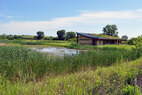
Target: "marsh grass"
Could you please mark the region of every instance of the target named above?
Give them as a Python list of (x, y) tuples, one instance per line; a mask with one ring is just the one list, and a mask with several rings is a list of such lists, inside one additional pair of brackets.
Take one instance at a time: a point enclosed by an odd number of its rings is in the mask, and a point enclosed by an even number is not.
[(104, 49), (89, 51), (85, 54), (81, 54), (76, 56), (65, 56), (64, 58), (60, 58), (48, 59), (48, 56), (30, 49), (26, 48), (22, 46), (12, 46), (14, 47), (6, 46), (0, 46), (0, 74), (7, 78), (7, 79), (16, 81), (17, 79), (24, 80), (26, 76), (26, 80), (28, 81), (33, 80), (39, 80), (43, 77), (47, 75), (56, 75), (69, 74), (74, 73), (80, 70), (85, 70), (89, 67), (91, 67), (95, 69), (98, 66), (102, 67), (106, 66), (110, 66), (116, 63), (120, 63), (121, 62), (134, 60), (138, 58), (142, 55), (142, 51), (141, 50), (133, 49), (129, 50), (121, 49)]
[[(92, 50), (90, 50), (86, 53), (75, 56), (65, 56), (64, 58), (60, 58), (48, 59), (48, 56), (22, 46), (0, 46), (0, 94), (3, 95), (60, 95), (93, 95), (108, 94), (119, 95), (117, 94), (125, 95), (129, 95), (131, 92), (135, 95), (141, 95), (142, 88), (142, 82), (141, 84), (142, 76), (142, 67), (141, 62), (142, 64), (142, 59), (138, 59), (142, 54), (142, 50), (134, 48), (127, 49), (121, 48), (107, 47), (103, 47)], [(128, 62), (136, 59), (138, 60), (132, 62)]]
[(27, 83), (20, 81), (13, 83), (1, 76), (0, 79), (0, 94), (3, 95), (84, 95), (110, 95), (141, 95), (142, 87), (141, 79), (142, 81), (142, 58), (140, 58), (135, 61), (131, 62), (124, 63), (115, 65), (115, 66), (106, 67), (102, 67), (98, 68), (95, 70), (90, 70), (77, 72), (74, 74), (72, 74), (64, 76), (49, 77), (47, 76), (41, 81), (31, 81)]

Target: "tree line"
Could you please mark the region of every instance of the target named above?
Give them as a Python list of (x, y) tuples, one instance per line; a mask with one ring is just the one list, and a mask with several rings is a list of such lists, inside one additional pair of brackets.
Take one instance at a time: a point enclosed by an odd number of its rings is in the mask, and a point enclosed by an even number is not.
[[(68, 32), (65, 31), (67, 30), (58, 30), (57, 33), (57, 37), (47, 36), (46, 37), (43, 31), (38, 31), (36, 36), (22, 35), (4, 35), (6, 34), (0, 35), (0, 39), (6, 39), (11, 40), (18, 39), (22, 39), (37, 40), (42, 40), (40, 39), (49, 40), (68, 40), (76, 37), (76, 33), (72, 31)], [(104, 35), (115, 36), (113, 37), (118, 37), (118, 32), (119, 34), (117, 26), (113, 24), (114, 25), (106, 25), (105, 28), (104, 26), (102, 30)], [(127, 40), (128, 38), (128, 36), (126, 35), (122, 35), (124, 36), (120, 37)]]
[[(56, 40), (66, 40), (71, 39), (76, 37), (76, 33), (71, 31), (72, 32), (66, 32), (66, 30), (60, 30), (56, 32), (58, 33), (57, 34), (58, 38), (57, 36)], [(37, 34), (37, 36), (34, 36), (34, 38), (39, 40), (44, 38), (44, 32), (42, 31), (38, 31)]]
[(8, 35), (4, 34), (0, 35), (0, 39), (5, 39), (12, 40), (16, 39), (21, 40), (19, 39), (32, 40), (42, 40), (40, 39), (47, 40), (66, 40), (71, 39), (76, 37), (76, 33), (71, 31), (72, 32), (66, 32), (66, 30), (61, 30), (57, 31), (57, 36), (56, 37), (50, 36), (45, 36), (44, 32), (42, 31), (38, 31), (36, 36), (24, 35)]

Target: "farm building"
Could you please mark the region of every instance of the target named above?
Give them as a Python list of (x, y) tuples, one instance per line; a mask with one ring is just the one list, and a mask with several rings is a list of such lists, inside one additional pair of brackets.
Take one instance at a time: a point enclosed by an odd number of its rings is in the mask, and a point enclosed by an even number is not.
[(101, 34), (97, 34), (83, 33), (76, 33), (77, 35), (77, 44), (86, 45), (97, 45), (95, 46), (99, 45), (114, 44), (121, 44), (122, 42), (124, 40), (117, 37), (110, 36)]

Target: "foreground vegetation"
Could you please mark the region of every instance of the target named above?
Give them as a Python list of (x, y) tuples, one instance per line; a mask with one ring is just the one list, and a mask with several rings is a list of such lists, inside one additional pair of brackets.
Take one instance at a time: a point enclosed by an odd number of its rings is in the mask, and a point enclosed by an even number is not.
[(11, 47), (7, 46), (1, 46), (0, 49), (1, 53), (0, 54), (0, 73), (7, 78), (15, 81), (17, 78), (22, 80), (26, 77), (28, 77), (27, 80), (28, 81), (30, 80), (39, 79), (45, 76), (45, 75), (49, 75), (53, 74), (53, 75), (73, 73), (79, 70), (85, 70), (89, 67), (91, 67), (95, 69), (98, 66), (109, 66), (115, 64), (113, 63), (118, 63), (122, 61), (129, 61), (134, 60), (138, 58), (142, 55), (142, 50), (140, 49), (129, 49), (131, 50), (122, 49), (106, 48), (101, 48), (98, 50), (89, 51), (86, 53), (75, 56), (69, 57), (71, 56), (66, 56), (63, 58), (48, 59), (48, 55), (44, 55), (41, 53), (25, 48), (21, 46), (15, 46)]
[[(14, 45), (8, 46), (0, 46), (0, 95), (33, 95), (37, 94), (42, 95), (101, 95), (107, 94), (120, 95), (141, 95), (142, 89), (142, 57), (142, 50), (140, 47), (131, 45), (108, 45), (95, 47), (93, 46), (83, 46), (74, 44), (70, 45), (70, 43), (66, 41), (46, 41), (42, 40), (38, 41), (34, 40), (30, 41), (31, 40), (1, 40), (1, 44), (2, 43), (22, 44), (15, 46)], [(51, 45), (60, 46), (63, 44), (67, 44), (62, 46), (77, 49), (89, 50), (83, 54), (80, 54), (76, 56), (66, 56), (63, 58), (49, 58), (49, 56), (35, 51), (27, 48), (22, 45)]]
[(116, 64), (115, 66), (96, 68), (96, 70), (90, 70), (93, 68), (88, 68), (88, 70), (84, 71), (77, 72), (77, 73), (64, 76), (58, 76), (54, 77), (54, 76), (51, 77), (47, 76), (42, 79), (42, 81), (31, 81), (27, 83), (26, 84), (26, 79), (29, 77), (26, 77), (24, 81), (18, 80), (20, 81), (14, 82), (14, 83), (6, 79), (2, 75), (0, 78), (0, 94), (3, 95), (39, 95), (37, 94), (44, 95), (102, 95), (106, 94), (121, 95), (141, 95), (142, 87), (142, 58), (138, 59), (136, 61)]

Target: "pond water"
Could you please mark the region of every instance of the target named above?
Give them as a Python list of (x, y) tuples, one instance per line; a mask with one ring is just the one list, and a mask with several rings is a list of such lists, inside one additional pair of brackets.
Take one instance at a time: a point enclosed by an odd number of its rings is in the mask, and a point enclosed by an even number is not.
[(67, 56), (77, 55), (83, 52), (84, 52), (86, 51), (79, 50), (71, 49), (60, 47), (34, 47), (31, 49), (38, 51), (39, 52), (46, 53), (50, 55), (57, 56), (62, 56), (69, 55)]

